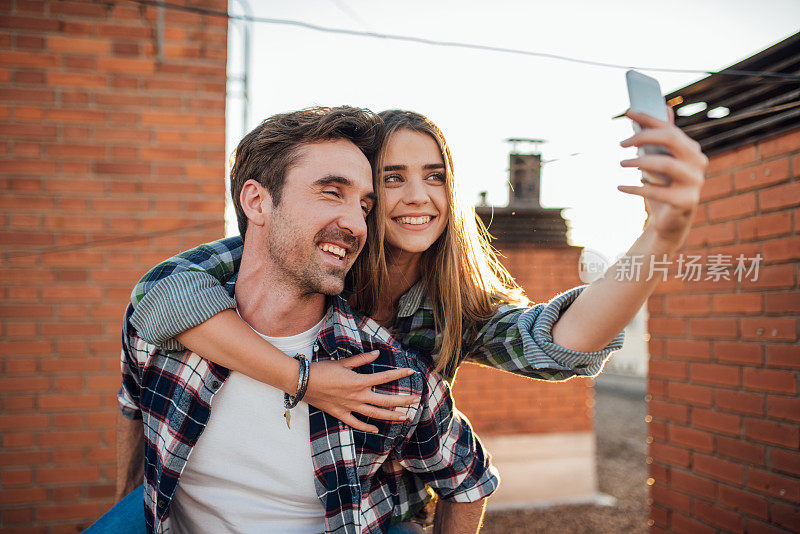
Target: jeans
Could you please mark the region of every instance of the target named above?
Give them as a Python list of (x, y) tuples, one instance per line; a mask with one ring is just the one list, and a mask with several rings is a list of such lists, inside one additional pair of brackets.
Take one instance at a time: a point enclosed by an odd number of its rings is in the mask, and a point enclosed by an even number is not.
[(84, 534), (147, 534), (144, 512), (143, 493), (143, 484), (129, 494), (107, 512), (84, 532)]
[(422, 526), (416, 523), (408, 522), (402, 522), (389, 527), (387, 534), (424, 534), (425, 531)]
[[(146, 525), (144, 520), (143, 485), (137, 488), (108, 511), (96, 522), (86, 530), (83, 534), (146, 534)], [(393, 525), (388, 529), (387, 534), (421, 534), (425, 532), (419, 524), (405, 522)]]

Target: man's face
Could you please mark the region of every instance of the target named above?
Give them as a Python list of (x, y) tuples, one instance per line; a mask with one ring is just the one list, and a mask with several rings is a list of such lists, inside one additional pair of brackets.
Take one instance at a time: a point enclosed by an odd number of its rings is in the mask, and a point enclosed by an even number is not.
[(266, 244), (271, 263), (302, 292), (335, 295), (343, 290), (345, 276), (365, 243), (367, 228), (365, 219), (375, 203), (370, 164), (362, 152), (351, 141), (335, 140), (304, 145), (300, 150), (299, 159), (287, 171), (280, 204), (272, 208), (270, 198), (264, 208), (271, 211)]

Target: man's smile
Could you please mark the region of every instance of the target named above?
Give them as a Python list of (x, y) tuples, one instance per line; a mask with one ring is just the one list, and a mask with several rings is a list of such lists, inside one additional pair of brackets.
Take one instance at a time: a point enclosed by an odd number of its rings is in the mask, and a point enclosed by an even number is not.
[(323, 251), (326, 252), (340, 260), (344, 260), (347, 253), (346, 249), (342, 247), (328, 242), (318, 244), (318, 248)]

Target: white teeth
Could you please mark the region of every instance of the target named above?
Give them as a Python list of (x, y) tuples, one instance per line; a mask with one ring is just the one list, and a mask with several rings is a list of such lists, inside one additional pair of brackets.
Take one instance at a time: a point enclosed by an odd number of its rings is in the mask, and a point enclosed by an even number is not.
[(319, 246), (319, 248), (324, 251), (329, 252), (343, 259), (347, 252), (342, 248), (332, 244), (324, 243)]
[(398, 217), (396, 220), (403, 224), (420, 225), (430, 222), (432, 216), (420, 216), (418, 217)]

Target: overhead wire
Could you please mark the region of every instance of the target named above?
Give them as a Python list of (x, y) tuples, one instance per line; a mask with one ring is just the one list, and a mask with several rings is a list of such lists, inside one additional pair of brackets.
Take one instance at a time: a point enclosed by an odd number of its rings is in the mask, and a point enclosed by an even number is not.
[[(534, 51), (463, 42), (443, 41), (404, 35), (326, 27), (302, 21), (230, 14), (224, 11), (151, 0), (126, 0), (137, 4), (154, 7), (159, 7), (241, 21), (294, 26), (321, 32), (407, 42), (435, 46), (468, 49), (521, 55), (565, 61), (599, 67), (622, 69), (633, 69), (646, 71), (751, 77), (774, 78), (770, 81), (800, 82), (800, 74), (783, 73), (763, 71), (750, 71), (726, 69), (722, 71), (636, 66), (615, 64)], [(2, 256), (4, 260), (23, 257), (65, 252), (131, 242), (146, 239), (190, 233), (219, 224), (218, 220), (185, 227), (181, 227), (143, 234), (125, 235), (89, 241), (82, 243), (41, 248), (33, 250), (21, 250), (4, 252)], [(736, 115), (716, 120), (715, 124), (730, 122), (764, 113), (786, 109), (800, 105), (799, 101), (780, 106)], [(555, 163), (566, 158), (555, 158), (541, 163)], [(569, 158), (583, 154), (575, 153), (566, 157)]]
[(800, 74), (775, 72), (726, 69), (719, 71), (696, 69), (670, 68), (625, 65), (591, 60), (543, 52), (473, 43), (452, 41), (444, 41), (406, 35), (328, 27), (297, 20), (230, 14), (224, 11), (151, 0), (126, 0), (144, 6), (161, 7), (204, 15), (223, 17), (228, 19), (259, 23), (293, 26), (321, 32), (370, 38), (407, 42), (434, 46), (475, 50), (512, 54), (551, 59), (605, 68), (628, 69), (656, 72), (755, 77), (765, 77), (791, 80), (800, 82)]

